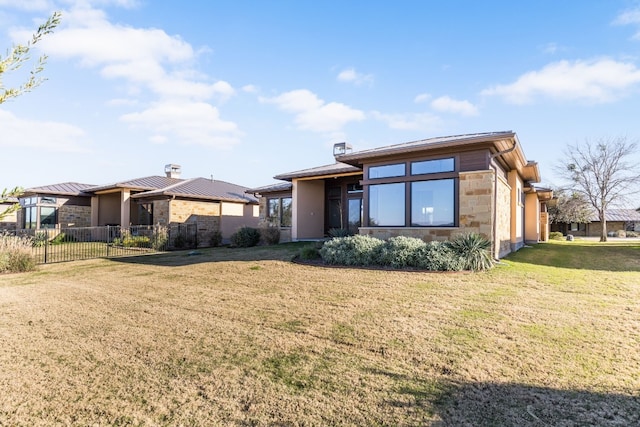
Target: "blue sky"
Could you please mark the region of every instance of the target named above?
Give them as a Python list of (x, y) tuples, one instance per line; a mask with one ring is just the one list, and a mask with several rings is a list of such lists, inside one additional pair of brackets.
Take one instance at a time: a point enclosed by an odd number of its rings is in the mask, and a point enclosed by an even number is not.
[[(631, 139), (640, 138), (640, 2), (622, 0), (528, 1), (254, 1), (32, 0), (28, 1), (0, 0), (0, 46), (3, 55), (13, 43), (23, 43), (54, 10), (62, 11), (62, 23), (38, 45), (34, 57), (43, 52), (50, 56), (44, 73), (48, 80), (34, 91), (0, 106), (0, 188), (17, 186), (29, 187), (68, 181), (100, 184), (149, 175), (162, 175), (165, 163), (181, 164), (184, 177), (210, 177), (252, 187), (270, 184), (276, 174), (332, 163), (332, 143), (347, 141), (357, 150), (445, 135), (510, 130), (517, 132), (528, 159), (539, 161), (544, 185), (560, 184), (552, 169), (568, 145), (591, 139), (624, 135)], [(11, 86), (27, 75), (30, 64), (17, 73), (3, 75), (3, 85)]]

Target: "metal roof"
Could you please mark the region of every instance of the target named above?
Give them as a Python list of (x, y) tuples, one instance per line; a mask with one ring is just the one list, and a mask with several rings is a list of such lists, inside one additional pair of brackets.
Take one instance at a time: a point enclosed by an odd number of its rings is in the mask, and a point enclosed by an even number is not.
[(65, 182), (61, 183), (29, 188), (24, 191), (23, 195), (29, 196), (33, 194), (51, 194), (60, 195), (83, 196), (90, 196), (87, 192), (88, 188), (94, 187), (94, 184), (85, 184), (73, 182)]
[(165, 176), (149, 176), (147, 177), (137, 178), (125, 181), (117, 182), (105, 185), (94, 186), (86, 190), (90, 192), (95, 192), (113, 189), (126, 188), (140, 190), (155, 190), (167, 187), (180, 182), (184, 181), (184, 179), (174, 178), (169, 178)]
[(171, 185), (158, 189), (144, 192), (132, 195), (132, 198), (142, 198), (162, 196), (171, 196), (209, 200), (216, 200), (246, 203), (258, 203), (257, 199), (251, 195), (246, 194), (247, 187), (242, 186), (222, 181), (203, 178), (194, 178), (186, 180), (178, 180)]
[[(605, 214), (606, 222), (640, 222), (640, 212), (633, 209), (608, 209)], [(593, 213), (590, 219), (592, 223), (593, 222), (599, 222), (600, 220), (597, 213)]]
[(295, 178), (318, 177), (326, 175), (332, 175), (352, 173), (356, 172), (362, 173), (362, 169), (354, 166), (339, 162), (330, 165), (326, 165), (292, 172), (277, 175), (273, 178), (288, 181), (290, 181)]
[(287, 191), (292, 189), (292, 182), (279, 182), (281, 183), (276, 183), (269, 185), (256, 188), (251, 188), (246, 190), (247, 193), (259, 194)]

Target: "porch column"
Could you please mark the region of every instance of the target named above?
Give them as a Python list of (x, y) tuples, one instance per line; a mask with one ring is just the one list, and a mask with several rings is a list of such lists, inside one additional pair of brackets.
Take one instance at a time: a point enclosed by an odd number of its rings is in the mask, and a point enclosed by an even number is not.
[(121, 223), (120, 221), (121, 226), (126, 227), (130, 225), (130, 189), (123, 189), (121, 192), (121, 211), (120, 215)]
[(97, 196), (92, 196), (91, 199), (91, 227), (95, 227), (99, 226), (99, 197)]

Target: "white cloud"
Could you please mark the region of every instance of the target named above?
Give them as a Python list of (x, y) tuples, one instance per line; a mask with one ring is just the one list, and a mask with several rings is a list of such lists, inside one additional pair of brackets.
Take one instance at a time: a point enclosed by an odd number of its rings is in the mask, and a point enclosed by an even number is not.
[[(640, 25), (640, 8), (636, 9), (630, 10), (624, 12), (617, 16), (613, 23), (616, 25)], [(636, 40), (640, 40), (640, 30), (633, 35), (632, 39)]]
[(550, 42), (540, 46), (540, 49), (543, 53), (553, 55), (565, 49), (556, 43), (554, 42)]
[(169, 141), (184, 144), (190, 144), (223, 149), (229, 148), (239, 142), (242, 134), (234, 122), (222, 120), (216, 107), (204, 102), (180, 102), (171, 101), (156, 104), (144, 111), (122, 115), (121, 120), (135, 127), (139, 127), (152, 131), (151, 143), (163, 143)]
[(414, 130), (431, 132), (440, 128), (442, 124), (442, 120), (437, 116), (429, 113), (407, 114), (390, 114), (374, 111), (371, 113), (372, 117), (387, 124), (391, 129), (402, 130)]
[(276, 104), (282, 110), (295, 114), (295, 121), (299, 129), (307, 130), (324, 133), (337, 132), (350, 122), (365, 120), (365, 114), (361, 111), (350, 107), (344, 104), (333, 102), (327, 103), (317, 97), (317, 95), (306, 89), (287, 92), (273, 98), (260, 98), (261, 102)]
[(241, 88), (242, 90), (243, 91), (247, 93), (257, 93), (259, 92), (259, 88), (256, 86), (251, 84), (247, 84), (249, 85), (246, 85)]
[[(61, 26), (52, 34), (43, 39), (39, 45), (52, 58), (64, 58), (77, 59), (82, 66), (99, 69), (102, 76), (109, 79), (122, 78), (130, 85), (145, 88), (155, 95), (164, 98), (185, 98), (195, 100), (206, 100), (216, 97), (223, 101), (234, 95), (235, 91), (229, 83), (224, 81), (210, 82), (208, 78), (192, 70), (191, 65), (196, 61), (198, 53), (207, 50), (202, 48), (196, 53), (191, 45), (177, 36), (171, 36), (159, 29), (149, 28), (134, 28), (110, 23), (104, 12), (84, 5), (64, 12)], [(12, 37), (17, 41), (29, 39), (32, 30), (13, 30)], [(130, 1), (119, 1), (118, 5), (132, 5)]]
[(437, 111), (444, 112), (459, 114), (465, 116), (474, 116), (478, 114), (477, 107), (468, 101), (464, 100), (455, 100), (448, 96), (443, 96), (436, 99), (431, 102), (431, 107)]
[(349, 68), (340, 72), (337, 77), (337, 80), (341, 82), (353, 83), (357, 85), (368, 84), (372, 84), (374, 79), (372, 74), (367, 74), (359, 73), (353, 68)]
[(5, 0), (0, 0), (0, 7), (9, 7), (21, 10), (30, 11), (47, 11), (53, 9), (53, 5), (51, 1), (45, 0), (31, 0), (27, 1)]
[(541, 96), (570, 101), (579, 100), (594, 103), (611, 102), (629, 93), (632, 88), (640, 83), (640, 70), (632, 63), (618, 62), (607, 58), (589, 61), (562, 61), (549, 64), (539, 71), (532, 71), (520, 76), (514, 83), (494, 86), (482, 91), (483, 95), (503, 97), (508, 103), (521, 104), (533, 102), (537, 96)]
[(414, 103), (423, 103), (428, 101), (432, 97), (430, 94), (426, 93), (424, 93), (417, 95), (414, 99)]
[(87, 151), (84, 131), (78, 127), (65, 123), (50, 121), (38, 121), (20, 118), (9, 112), (0, 110), (0, 123), (2, 123), (2, 137), (0, 140), (0, 148), (19, 147), (26, 149), (36, 149), (43, 152), (82, 152)]

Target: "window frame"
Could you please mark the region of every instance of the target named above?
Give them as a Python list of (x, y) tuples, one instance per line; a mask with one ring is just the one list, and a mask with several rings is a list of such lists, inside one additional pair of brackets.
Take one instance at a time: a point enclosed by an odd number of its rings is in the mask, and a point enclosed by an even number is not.
[[(266, 221), (277, 226), (281, 228), (290, 228), (292, 225), (292, 214), (291, 216), (292, 196), (278, 196), (276, 197), (267, 197), (266, 204), (266, 213), (265, 217)], [(288, 199), (289, 206), (288, 215), (285, 215), (285, 207), (283, 201)], [(275, 202), (275, 206), (277, 210), (277, 215), (271, 215), (272, 202)], [(288, 221), (284, 220), (288, 218)], [(288, 222), (288, 224), (284, 223)]]
[[(364, 188), (364, 193), (363, 202), (365, 203), (364, 210), (364, 227), (389, 228), (459, 228), (459, 220), (460, 198), (459, 193), (460, 157), (456, 154), (445, 155), (421, 157), (412, 157), (399, 160), (398, 159), (379, 162), (364, 165), (363, 176), (368, 177), (370, 168), (374, 168), (380, 166), (400, 164), (405, 164), (405, 175), (399, 176), (380, 178), (363, 179), (362, 184)], [(412, 225), (412, 205), (411, 184), (414, 182), (444, 180), (445, 179), (453, 179), (453, 225)], [(379, 225), (372, 225), (370, 221), (371, 220), (370, 189), (372, 185), (387, 184), (392, 184), (395, 183), (404, 183), (404, 225), (395, 225), (391, 226)], [(452, 171), (419, 173), (412, 174), (412, 164), (426, 161), (437, 160), (444, 160), (446, 159), (453, 159), (454, 166)]]

